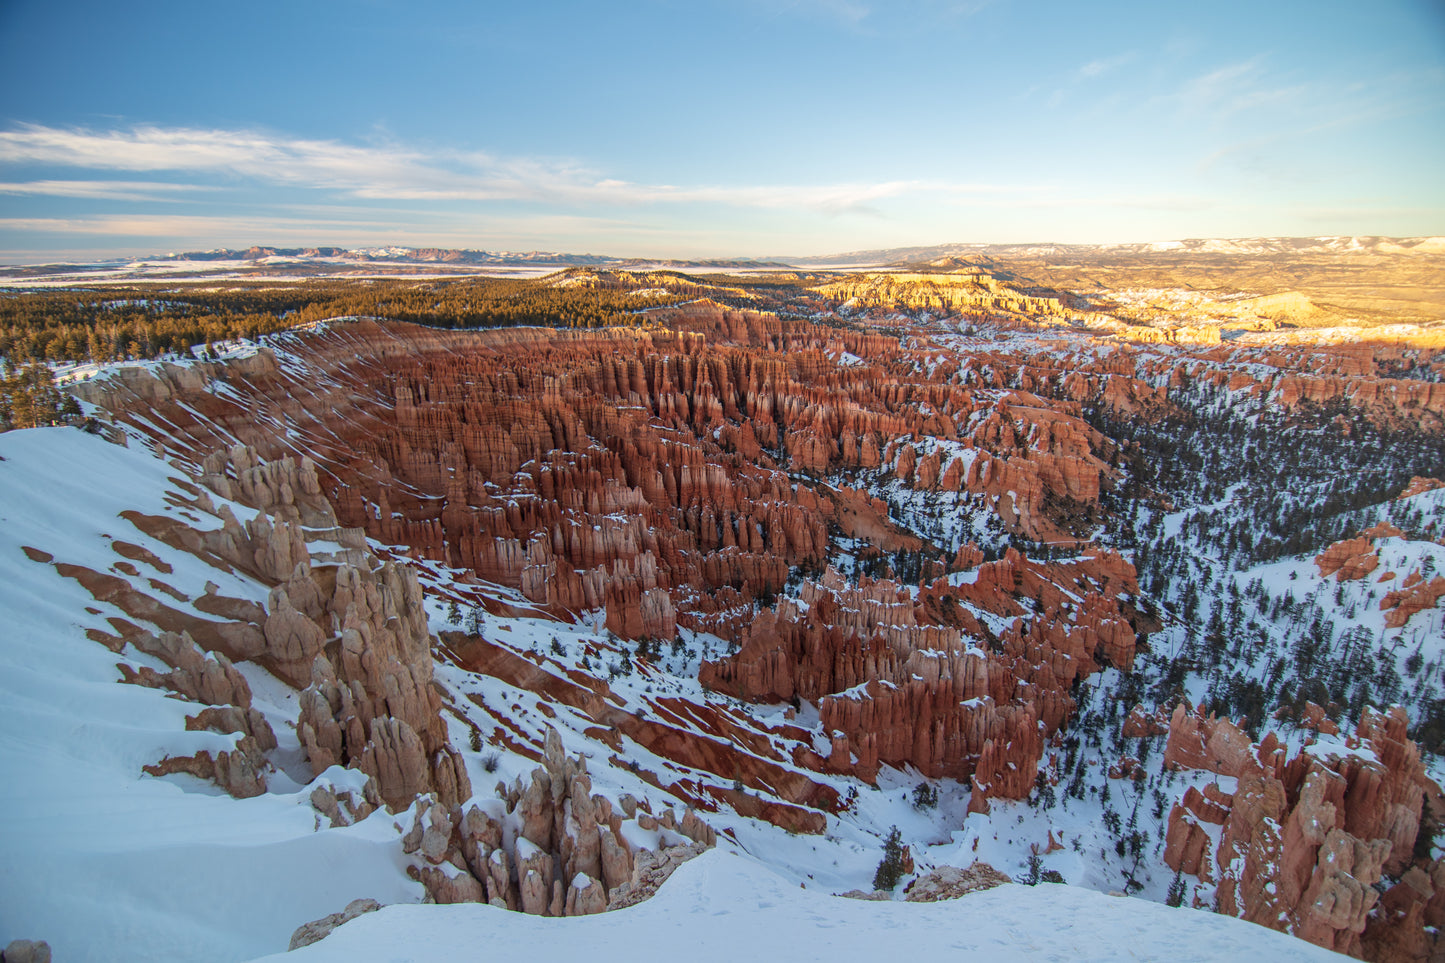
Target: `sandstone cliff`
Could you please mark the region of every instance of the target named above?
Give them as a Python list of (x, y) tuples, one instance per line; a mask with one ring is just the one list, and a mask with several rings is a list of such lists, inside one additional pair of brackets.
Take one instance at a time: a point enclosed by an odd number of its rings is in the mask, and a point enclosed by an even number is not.
[[(1170, 813), (1165, 860), (1169, 866), (1216, 884), (1219, 911), (1294, 934), (1322, 946), (1372, 960), (1424, 958), (1434, 950), (1422, 923), (1437, 889), (1429, 880), (1443, 876), (1439, 861), (1420, 862), (1413, 853), (1428, 782), (1417, 747), (1405, 737), (1409, 721), (1401, 708), (1382, 715), (1366, 709), (1352, 737), (1344, 740), (1326, 738), (1290, 757), (1272, 733), (1257, 745), (1228, 720), (1193, 713), (1181, 704), (1171, 718), (1165, 753), (1165, 766), (1206, 770), (1236, 779), (1233, 793), (1208, 786), (1202, 794), (1192, 787)], [(1377, 911), (1385, 876), (1401, 880), (1386, 892), (1388, 903)]]

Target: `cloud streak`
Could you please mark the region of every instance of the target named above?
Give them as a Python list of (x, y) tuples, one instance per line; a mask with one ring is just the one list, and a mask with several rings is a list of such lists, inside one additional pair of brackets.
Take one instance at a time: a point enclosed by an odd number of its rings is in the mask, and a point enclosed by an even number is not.
[(1132, 52), (1128, 52), (1114, 57), (1097, 59), (1090, 61), (1078, 69), (1077, 74), (1078, 79), (1089, 79), (1101, 76), (1111, 72), (1131, 62), (1136, 55)]
[[(579, 164), (504, 157), (484, 152), (423, 151), (400, 145), (364, 146), (329, 140), (290, 138), (253, 131), (142, 126), (108, 131), (27, 125), (0, 132), (0, 164), (76, 168), (94, 172), (161, 173), (237, 179), (242, 181), (331, 192), (372, 201), (479, 202), (524, 201), (555, 205), (603, 205), (712, 204), (771, 209), (806, 209), (825, 214), (866, 213), (876, 201), (917, 193), (991, 193), (1001, 187), (902, 180), (814, 185), (689, 186), (641, 184), (605, 176)], [(46, 180), (0, 186), (4, 193), (109, 199), (152, 200), (173, 193), (203, 189), (198, 185), (132, 181)]]
[(42, 180), (16, 183), (0, 183), (0, 194), (28, 196), (39, 196), (107, 200), (135, 201), (175, 200), (170, 195), (212, 190), (212, 188), (202, 185), (141, 181), (89, 181)]

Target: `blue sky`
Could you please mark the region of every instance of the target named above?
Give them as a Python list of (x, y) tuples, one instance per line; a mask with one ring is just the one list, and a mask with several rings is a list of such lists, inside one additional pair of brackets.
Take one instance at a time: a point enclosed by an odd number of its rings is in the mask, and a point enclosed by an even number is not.
[(237, 4), (0, 1), (0, 262), (253, 245), (412, 245), (667, 256), (801, 255), (953, 241), (1123, 241), (1276, 235), (1445, 234), (1445, 4), (1437, 0), (1081, 4), (998, 0), (648, 0), (624, 4), (544, 2), (525, 4), (299, 0)]

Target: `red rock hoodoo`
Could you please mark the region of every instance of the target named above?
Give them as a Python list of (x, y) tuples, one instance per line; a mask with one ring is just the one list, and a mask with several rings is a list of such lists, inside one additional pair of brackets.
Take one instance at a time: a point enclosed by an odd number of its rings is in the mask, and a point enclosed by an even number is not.
[[(1383, 716), (1366, 709), (1351, 739), (1325, 738), (1290, 758), (1272, 732), (1258, 745), (1229, 721), (1190, 712), (1181, 704), (1171, 718), (1165, 757), (1167, 767), (1208, 770), (1236, 780), (1232, 794), (1209, 786), (1202, 794), (1192, 787), (1170, 812), (1165, 861), (1171, 867), (1217, 884), (1219, 911), (1291, 933), (1325, 947), (1367, 959), (1426, 959), (1430, 948), (1412, 944), (1427, 937), (1421, 923), (1436, 891), (1429, 876), (1445, 876), (1438, 861), (1412, 867), (1427, 779), (1417, 746), (1406, 737), (1408, 720), (1400, 707)], [(1389, 913), (1372, 912), (1382, 897), (1377, 887), (1384, 876), (1403, 877), (1407, 880), (1386, 891)], [(1395, 955), (1402, 942), (1412, 943), (1409, 953)], [(1221, 827), (1212, 834), (1205, 824)]]

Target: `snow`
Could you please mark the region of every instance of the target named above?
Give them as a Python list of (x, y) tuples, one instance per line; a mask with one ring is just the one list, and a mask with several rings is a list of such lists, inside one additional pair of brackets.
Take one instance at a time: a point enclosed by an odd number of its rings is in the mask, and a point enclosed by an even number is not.
[(1379, 758), (1373, 750), (1362, 746), (1351, 746), (1338, 736), (1329, 736), (1321, 735), (1316, 741), (1304, 747), (1305, 752), (1323, 759), (1336, 758), (1355, 757), (1370, 763), (1380, 764)]
[(542, 961), (735, 961), (740, 959), (889, 960), (903, 950), (916, 959), (1001, 959), (1031, 961), (1228, 960), (1243, 954), (1279, 961), (1326, 961), (1340, 957), (1302, 941), (1230, 918), (1049, 884), (1032, 887), (1008, 885), (959, 899), (934, 903), (872, 902), (842, 898), (793, 884), (746, 857), (714, 850), (682, 866), (652, 900), (629, 909), (595, 916), (554, 920), (511, 913), (488, 906), (392, 906), (358, 918), (309, 948), (265, 958), (276, 963), (344, 963), (471, 958), (483, 946), (489, 958)]
[[(237, 961), (284, 947), (293, 929), (365, 895), (389, 902), (418, 899), (421, 888), (404, 877), (393, 822), (382, 813), (349, 828), (320, 830), (304, 789), (285, 777), (273, 778), (273, 792), (250, 800), (235, 800), (191, 777), (152, 778), (140, 770), (166, 755), (227, 747), (235, 737), (185, 730), (185, 715), (196, 707), (153, 689), (118, 684), (117, 661), (146, 662), (131, 649), (120, 657), (83, 635), (86, 627), (110, 631), (104, 616), (124, 613), (92, 598), (79, 585), (21, 554), (22, 544), (43, 550), (61, 560), (104, 571), (121, 558), (108, 547), (111, 540), (125, 540), (150, 549), (176, 567), (162, 578), (194, 597), (208, 578), (237, 597), (264, 598), (263, 587), (225, 574), (149, 539), (116, 515), (127, 507), (159, 516), (177, 511), (163, 499), (174, 470), (142, 450), (116, 447), (72, 428), (50, 428), (0, 434), (0, 605), (7, 626), (0, 638), (0, 815), (0, 946), (15, 938), (44, 939), (67, 962), (116, 958)], [(295, 718), (294, 708), (270, 704), (285, 687), (248, 665), (257, 705), (270, 717), (284, 746), (296, 738), (280, 721)], [(347, 780), (333, 769), (320, 782)]]
[[(189, 705), (150, 689), (117, 684), (116, 662), (154, 664), (132, 650), (117, 656), (83, 635), (121, 613), (19, 551), (27, 544), (67, 561), (115, 574), (114, 540), (138, 543), (175, 566), (163, 579), (192, 598), (211, 580), (228, 596), (263, 600), (265, 586), (215, 570), (144, 535), (116, 516), (125, 509), (175, 517), (185, 511), (166, 499), (176, 471), (139, 447), (118, 448), (72, 428), (0, 434), (0, 604), (8, 629), (0, 639), (0, 859), (8, 880), (0, 889), (0, 944), (18, 937), (48, 939), (62, 960), (109, 959), (118, 945), (137, 958), (238, 961), (282, 950), (294, 928), (361, 897), (412, 905), (422, 890), (408, 879), (397, 836), (415, 814), (376, 814), (351, 828), (326, 829), (307, 801), (313, 785), (360, 791), (357, 773), (333, 768), (312, 781), (295, 736), (296, 692), (255, 665), (239, 665), (280, 740), (268, 795), (236, 801), (191, 776), (151, 778), (140, 769), (164, 756), (226, 747), (233, 737), (184, 730)], [(875, 788), (848, 777), (822, 775), (782, 762), (849, 800), (820, 836), (795, 835), (724, 809), (706, 816), (720, 835), (720, 849), (684, 867), (653, 901), (628, 911), (582, 920), (542, 920), (483, 907), (392, 906), (348, 925), (299, 959), (416, 959), (512, 950), (547, 959), (677, 956), (680, 947), (707, 960), (761, 952), (854, 959), (896, 951), (905, 930), (910, 951), (1027, 959), (1198, 958), (1253, 952), (1274, 959), (1324, 959), (1323, 950), (1238, 921), (1100, 893), (1123, 885), (1097, 788), (1111, 785), (1121, 812), (1149, 810), (1143, 790), (1101, 776), (1109, 755), (1089, 749), (1090, 795), (1049, 808), (994, 801), (990, 815), (967, 814), (968, 789), (940, 780), (937, 809), (919, 810), (910, 799), (922, 779), (916, 771), (884, 769)], [(610, 684), (615, 703), (714, 739), (704, 722), (658, 705), (665, 696), (728, 715), (789, 757), (790, 744), (766, 730), (783, 722), (784, 706), (745, 707), (701, 688), (696, 668), (728, 648), (720, 638), (683, 631), (676, 646), (647, 663), (604, 635), (596, 612), (573, 625), (519, 615), (483, 618), (485, 635), (556, 676), (618, 669)], [(435, 680), (483, 735), (502, 727), (535, 744), (555, 726), (567, 752), (588, 755), (594, 791), (617, 801), (626, 792), (659, 810), (672, 799), (624, 766), (607, 764), (614, 751), (586, 735), (595, 722), (573, 709), (494, 679), (439, 662)], [(887, 828), (895, 824), (913, 844), (919, 870), (983, 860), (1017, 877), (1031, 852), (1057, 838), (1065, 846), (1043, 858), (1073, 886), (1011, 886), (943, 905), (842, 901), (826, 894), (869, 886)], [(433, 631), (444, 629), (448, 600), (490, 596), (529, 611), (531, 605), (510, 589), (457, 582), (455, 573), (434, 562), (419, 564)], [(522, 755), (487, 746), (461, 750), (482, 807), (501, 815), (489, 787), (527, 775), (536, 764)], [(616, 754), (667, 784), (686, 779), (716, 784), (717, 777), (663, 759), (624, 737)], [(653, 849), (682, 839), (624, 819), (620, 833), (633, 847)], [(1101, 704), (1119, 690), (1123, 676), (1109, 669), (1085, 685), (1084, 703)], [(1163, 898), (1157, 858), (1137, 867), (1144, 897)], [(1187, 783), (1225, 782), (1205, 772), (1167, 777), (1171, 797)], [(466, 748), (471, 728), (448, 713), (451, 743)], [(816, 707), (804, 703), (794, 723), (821, 733)], [(907, 515), (925, 510), (902, 489), (889, 489)], [(1161, 826), (1140, 819), (1156, 858)], [(1309, 560), (1294, 560), (1295, 580), (1307, 574)], [(977, 518), (969, 513), (954, 530), (958, 538)], [(1160, 776), (1158, 752), (1147, 768)]]

